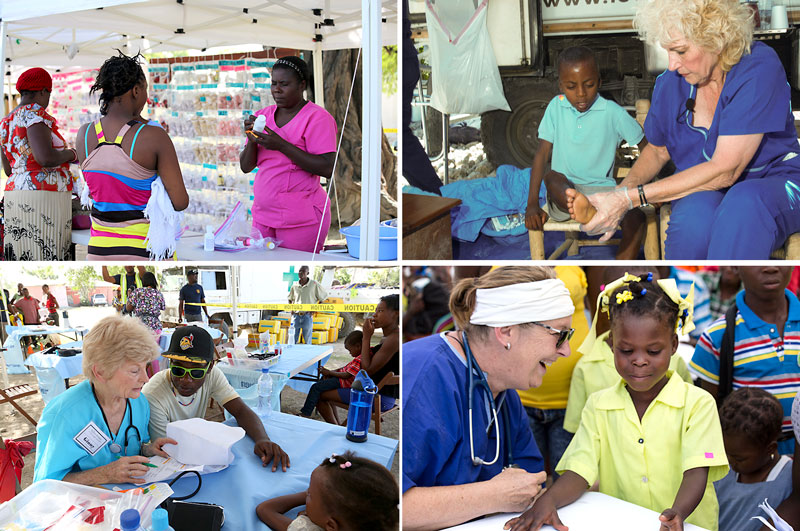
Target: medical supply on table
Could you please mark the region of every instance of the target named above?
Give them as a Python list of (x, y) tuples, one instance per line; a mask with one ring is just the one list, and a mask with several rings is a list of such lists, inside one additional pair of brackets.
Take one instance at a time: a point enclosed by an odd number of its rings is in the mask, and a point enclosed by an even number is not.
[(140, 525), (140, 516), (139, 512), (135, 509), (128, 509), (122, 512), (120, 519), (120, 523), (121, 531), (144, 531)]
[(772, 8), (770, 25), (771, 29), (776, 30), (781, 30), (789, 28), (789, 24), (788, 19), (787, 10), (785, 5), (774, 5)]
[(215, 241), (214, 228), (210, 225), (206, 225), (206, 231), (204, 237), (204, 252), (210, 252), (214, 251), (215, 245)]
[(361, 370), (356, 376), (351, 388), (350, 395), (350, 401), (348, 412), (346, 438), (351, 441), (356, 442), (366, 442), (368, 431), (371, 419), (372, 405), (374, 397), (377, 393), (377, 387), (368, 375), (366, 371)]
[[(287, 341), (288, 345), (294, 345), (295, 343), (295, 337), (296, 331), (294, 321), (294, 319), (292, 319), (288, 331), (288, 336)], [(307, 342), (308, 342), (308, 338), (304, 338)]]
[(257, 415), (263, 420), (267, 420), (270, 416), (272, 411), (271, 404), (272, 393), (273, 389), (272, 384), (272, 379), (269, 373), (269, 368), (262, 368), (260, 377), (257, 384), (258, 398)]
[(166, 510), (162, 508), (158, 508), (153, 512), (152, 517), (152, 524), (149, 531), (175, 531), (174, 528), (169, 525), (168, 514)]
[[(228, 465), (232, 462), (234, 457), (231, 448), (235, 443), (244, 437), (245, 431), (239, 427), (233, 427), (199, 418), (192, 418), (168, 423), (166, 433), (167, 437), (174, 439), (179, 444), (164, 444), (163, 449), (168, 456), (182, 464), (193, 465)], [(164, 467), (164, 463), (158, 462), (155, 457), (150, 460), (158, 465), (159, 469), (153, 469), (148, 472), (153, 472)]]

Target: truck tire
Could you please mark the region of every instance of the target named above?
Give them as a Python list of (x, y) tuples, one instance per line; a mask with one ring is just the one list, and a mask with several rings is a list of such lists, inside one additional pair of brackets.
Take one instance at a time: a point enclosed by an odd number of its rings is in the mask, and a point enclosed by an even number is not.
[(343, 324), (341, 329), (339, 332), (339, 338), (344, 339), (355, 329), (356, 321), (355, 316), (351, 313), (339, 313), (343, 320)]
[(481, 118), (481, 136), (487, 158), (495, 167), (504, 164), (509, 164), (522, 168), (530, 167), (538, 146), (538, 128), (547, 106), (550, 101), (558, 92), (556, 80), (546, 78), (523, 77), (503, 78), (505, 96), (513, 112), (501, 111), (492, 111), (483, 114)]

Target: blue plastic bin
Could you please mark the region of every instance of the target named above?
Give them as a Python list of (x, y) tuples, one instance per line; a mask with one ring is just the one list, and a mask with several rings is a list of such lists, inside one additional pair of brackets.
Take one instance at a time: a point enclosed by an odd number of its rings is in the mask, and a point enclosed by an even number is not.
[[(397, 244), (397, 227), (379, 226), (379, 260), (396, 260), (398, 255)], [(360, 259), (360, 231), (361, 225), (342, 228), (340, 232), (345, 235), (349, 255), (357, 259)]]

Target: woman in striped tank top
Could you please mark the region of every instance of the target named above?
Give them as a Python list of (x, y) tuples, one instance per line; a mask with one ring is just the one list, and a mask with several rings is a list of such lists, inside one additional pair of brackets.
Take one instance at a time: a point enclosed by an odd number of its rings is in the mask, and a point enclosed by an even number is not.
[(79, 131), (76, 142), (82, 171), (93, 200), (91, 233), (88, 260), (129, 259), (147, 259), (146, 239), (150, 223), (143, 213), (151, 193), (152, 183), (159, 175), (176, 211), (184, 210), (188, 205), (188, 198), (174, 146), (164, 129), (142, 123), (140, 115), (147, 100), (147, 80), (138, 60), (139, 56), (129, 57), (121, 54), (105, 61), (90, 92), (101, 91), (100, 104), (101, 120), (95, 123), (84, 124)]

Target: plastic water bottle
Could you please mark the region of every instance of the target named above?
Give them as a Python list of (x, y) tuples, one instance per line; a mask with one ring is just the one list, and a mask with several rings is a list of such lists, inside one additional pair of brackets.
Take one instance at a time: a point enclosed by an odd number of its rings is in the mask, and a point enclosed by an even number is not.
[(207, 224), (206, 231), (204, 237), (204, 252), (210, 252), (214, 251), (215, 247), (215, 237), (214, 233), (213, 226)]
[(123, 511), (120, 517), (120, 525), (121, 531), (143, 531), (140, 525), (140, 515), (137, 509), (128, 509)]
[(167, 511), (162, 508), (158, 508), (153, 511), (152, 516), (152, 521), (150, 531), (175, 531), (173, 527), (169, 526), (168, 515)]
[(271, 406), (272, 386), (272, 380), (268, 368), (261, 368), (261, 377), (260, 375), (257, 385), (258, 398), (257, 413), (262, 420), (266, 420), (271, 414), (272, 410)]
[(292, 320), (289, 327), (288, 332), (287, 344), (291, 346), (295, 344), (295, 331), (294, 320)]
[(373, 400), (376, 393), (377, 395), (377, 388), (363, 369), (359, 373), (351, 388), (348, 412), (346, 438), (354, 442), (366, 442), (371, 419)]

